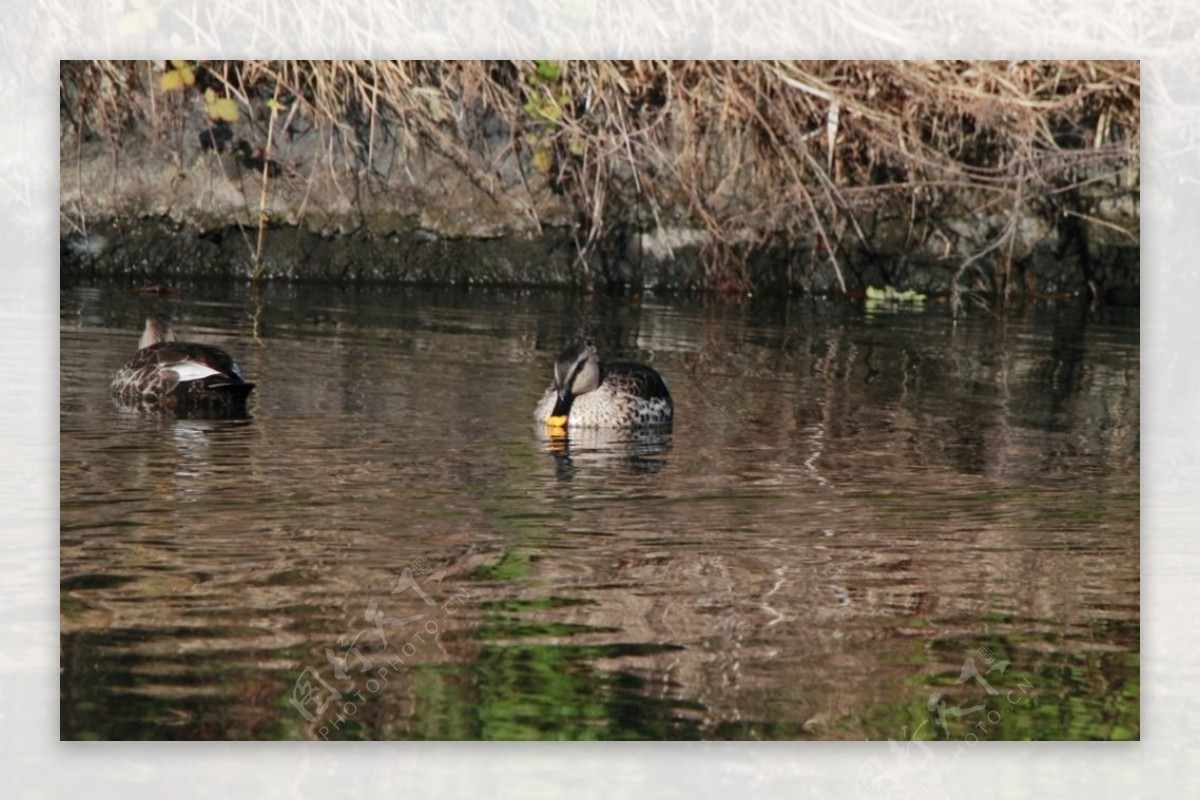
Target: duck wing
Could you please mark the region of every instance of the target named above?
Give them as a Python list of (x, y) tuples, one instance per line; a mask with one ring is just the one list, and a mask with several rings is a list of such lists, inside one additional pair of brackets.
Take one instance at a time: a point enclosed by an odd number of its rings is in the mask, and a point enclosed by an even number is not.
[(134, 358), (136, 362), (140, 357), (147, 363), (155, 365), (158, 370), (173, 372), (179, 383), (202, 381), (208, 386), (214, 388), (224, 385), (247, 383), (240, 367), (228, 353), (216, 347), (198, 343), (165, 342), (153, 345), (140, 351)]
[(631, 362), (612, 362), (602, 366), (602, 380), (615, 383), (616, 388), (633, 395), (650, 400), (657, 399), (672, 400), (665, 379), (655, 370), (647, 366)]

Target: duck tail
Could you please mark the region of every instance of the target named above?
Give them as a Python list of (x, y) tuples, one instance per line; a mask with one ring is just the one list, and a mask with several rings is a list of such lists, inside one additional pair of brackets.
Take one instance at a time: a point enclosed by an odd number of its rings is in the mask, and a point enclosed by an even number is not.
[(208, 388), (221, 394), (228, 397), (232, 401), (238, 403), (245, 403), (250, 393), (254, 390), (256, 385), (251, 382), (222, 382), (209, 384)]

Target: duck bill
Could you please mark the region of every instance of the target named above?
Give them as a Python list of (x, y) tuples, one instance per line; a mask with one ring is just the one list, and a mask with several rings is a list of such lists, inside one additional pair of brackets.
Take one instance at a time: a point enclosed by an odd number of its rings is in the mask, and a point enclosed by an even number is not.
[(573, 401), (573, 397), (569, 389), (564, 388), (558, 392), (557, 401), (551, 413), (546, 419), (546, 428), (560, 430), (566, 428), (568, 418), (568, 414)]

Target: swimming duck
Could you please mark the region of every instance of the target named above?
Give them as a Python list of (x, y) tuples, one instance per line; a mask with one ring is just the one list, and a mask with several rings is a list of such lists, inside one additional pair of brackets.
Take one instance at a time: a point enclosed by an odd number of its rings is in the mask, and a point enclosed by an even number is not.
[(555, 362), (553, 383), (538, 402), (534, 412), (535, 420), (553, 430), (587, 428), (627, 428), (670, 425), (673, 418), (673, 403), (666, 382), (658, 372), (647, 366), (629, 362), (600, 363), (592, 349), (581, 345), (572, 345), (563, 350)]
[(119, 370), (111, 384), (112, 392), (120, 404), (148, 409), (167, 409), (181, 414), (198, 413), (228, 416), (245, 416), (246, 399), (256, 385), (246, 381), (238, 364), (224, 351), (212, 345), (176, 341), (166, 316), (155, 315), (148, 318), (135, 355)]

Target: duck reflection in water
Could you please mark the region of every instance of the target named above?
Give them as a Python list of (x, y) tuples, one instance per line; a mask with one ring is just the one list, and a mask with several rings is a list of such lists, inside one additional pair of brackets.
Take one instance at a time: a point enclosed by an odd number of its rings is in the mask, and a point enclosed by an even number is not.
[(622, 472), (651, 473), (661, 470), (667, 463), (666, 456), (672, 448), (672, 433), (670, 428), (659, 427), (636, 430), (604, 429), (575, 429), (568, 434), (550, 429), (541, 424), (535, 424), (535, 433), (544, 451), (554, 457), (556, 475), (563, 479), (572, 479), (579, 471), (593, 469), (600, 471), (618, 470)]

